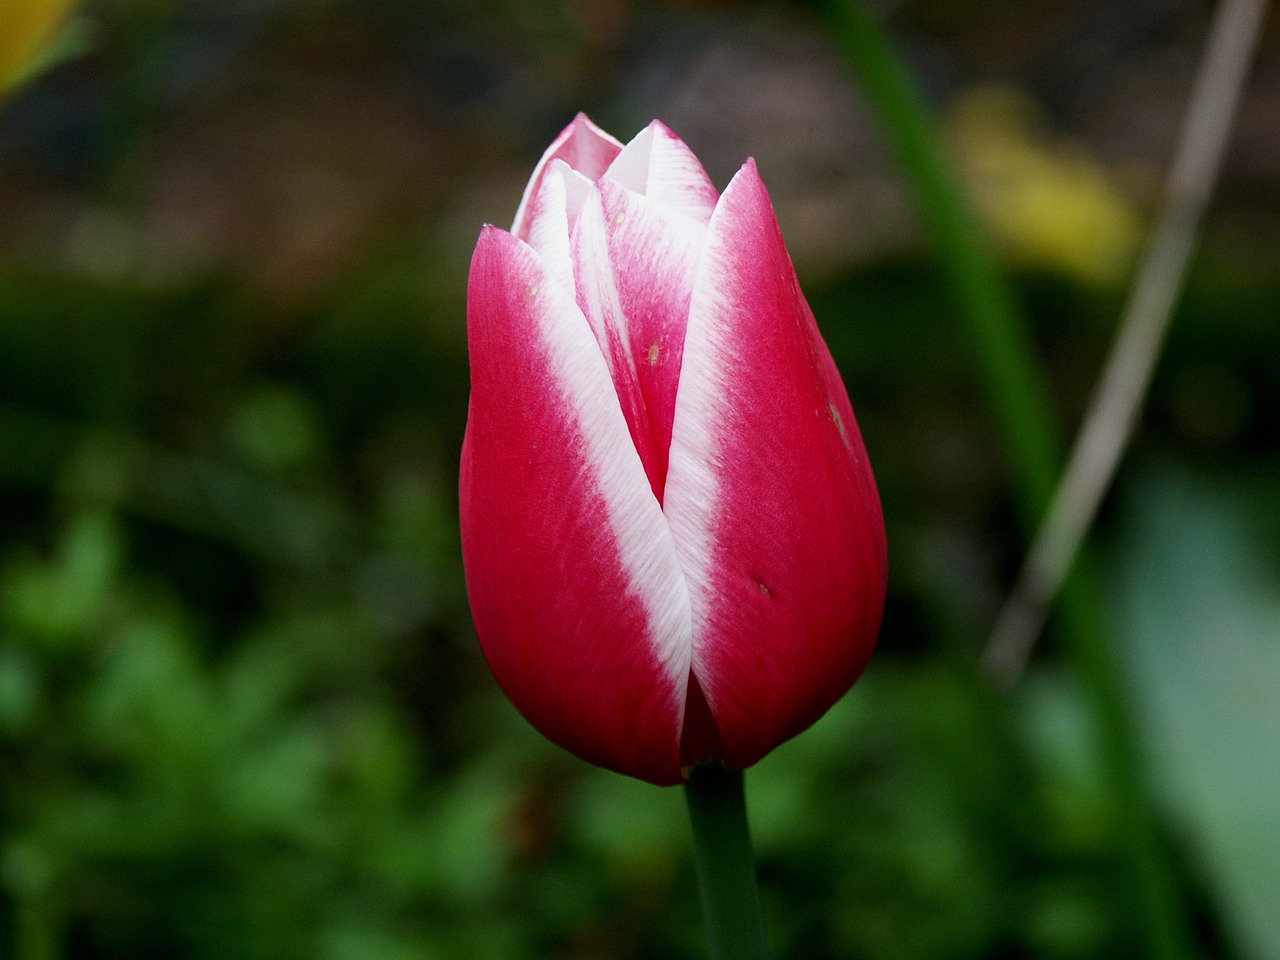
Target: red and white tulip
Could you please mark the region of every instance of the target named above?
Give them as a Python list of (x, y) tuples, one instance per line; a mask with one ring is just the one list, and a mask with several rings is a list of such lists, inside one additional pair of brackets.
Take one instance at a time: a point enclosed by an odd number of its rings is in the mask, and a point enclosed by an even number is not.
[(468, 329), (472, 390), (461, 467), (461, 521), (468, 592), (482, 649), (501, 687), (537, 730), (584, 760), (658, 784), (679, 783), (692, 763), (713, 760), (741, 769), (816, 721), (857, 679), (872, 652), (883, 608), (887, 568), (883, 521), (874, 481), (848, 395), (796, 280), (767, 192), (751, 160), (719, 195), (689, 147), (656, 120), (625, 146), (580, 114), (550, 146), (532, 176), (510, 232), (486, 225), (473, 256), (468, 295)]

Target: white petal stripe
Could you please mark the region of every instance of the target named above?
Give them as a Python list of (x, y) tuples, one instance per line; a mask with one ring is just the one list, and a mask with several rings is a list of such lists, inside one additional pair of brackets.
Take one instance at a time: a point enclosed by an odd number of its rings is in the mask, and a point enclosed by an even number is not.
[(543, 318), (542, 334), (564, 404), (574, 412), (585, 447), (581, 457), (592, 473), (582, 481), (594, 483), (606, 507), (622, 563), (635, 592), (647, 610), (655, 653), (671, 680), (673, 700), (682, 717), (692, 654), (692, 633), (689, 596), (677, 554), (675, 541), (649, 485), (640, 457), (633, 444), (603, 354), (571, 292), (552, 281), (530, 294), (546, 298), (546, 308), (535, 312)]

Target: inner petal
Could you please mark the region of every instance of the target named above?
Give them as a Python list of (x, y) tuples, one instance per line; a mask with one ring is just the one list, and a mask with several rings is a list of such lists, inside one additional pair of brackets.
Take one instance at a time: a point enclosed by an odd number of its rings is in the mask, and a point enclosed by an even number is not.
[(663, 500), (677, 389), (679, 381), (693, 281), (706, 230), (701, 223), (667, 209), (613, 181), (602, 178), (584, 203), (571, 242), (578, 303), (589, 321), (607, 361), (629, 429), (658, 503)]
[(655, 120), (632, 139), (612, 161), (605, 175), (605, 179), (613, 180), (667, 208), (679, 212), (704, 224), (709, 222), (718, 199), (718, 193), (697, 157), (681, 139), (660, 121)]
[(579, 113), (571, 123), (565, 127), (544, 153), (527, 185), (516, 215), (511, 232), (521, 239), (528, 240), (532, 221), (536, 215), (536, 199), (541, 189), (544, 178), (556, 160), (560, 161), (589, 181), (594, 181), (602, 175), (623, 147), (617, 140), (593, 123), (585, 114)]
[(724, 755), (724, 748), (716, 722), (701, 686), (694, 673), (690, 669), (685, 700), (685, 709), (681, 727), (680, 758), (681, 766), (687, 768), (698, 763), (721, 759)]

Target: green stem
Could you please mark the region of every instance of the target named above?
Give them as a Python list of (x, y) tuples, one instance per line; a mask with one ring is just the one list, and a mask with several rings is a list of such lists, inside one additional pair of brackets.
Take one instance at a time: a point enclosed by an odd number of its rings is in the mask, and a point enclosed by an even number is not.
[[(889, 41), (858, 0), (831, 0), (834, 34), (844, 49), (884, 127), (913, 187), (969, 334), (1010, 467), (1017, 504), (1027, 530), (1035, 529), (1052, 495), (1064, 448), (1027, 328), (976, 227), (959, 186), (950, 171), (930, 113)], [(1130, 877), (1130, 896), (1151, 957), (1161, 960), (1187, 960), (1196, 956), (1168, 852), (1160, 840), (1147, 799), (1148, 792), (1142, 759), (1114, 655), (1106, 639), (1096, 580), (1087, 559), (1063, 586), (1060, 623), (1073, 661), (1093, 701), (1102, 729), (1101, 757), (1108, 774), (1119, 819), (1118, 840)]]
[(960, 318), (973, 342), (984, 385), (1018, 484), (1014, 484), (1024, 518), (1029, 526), (1038, 521), (1052, 493), (1063, 449), (1053, 422), (1049, 394), (1036, 367), (1032, 343), (1014, 299), (999, 274), (949, 166), (928, 109), (890, 43), (857, 0), (833, 0), (835, 31), (871, 102), (910, 181), (937, 250), (938, 261), (962, 308)]
[(16, 957), (20, 960), (55, 960), (58, 954), (55, 922), (47, 896), (39, 894), (32, 898), (22, 900), (17, 904), (16, 931)]
[(696, 868), (711, 960), (768, 960), (767, 944), (748, 826), (742, 772), (728, 770), (717, 764), (704, 764), (695, 767), (684, 788), (691, 824)]

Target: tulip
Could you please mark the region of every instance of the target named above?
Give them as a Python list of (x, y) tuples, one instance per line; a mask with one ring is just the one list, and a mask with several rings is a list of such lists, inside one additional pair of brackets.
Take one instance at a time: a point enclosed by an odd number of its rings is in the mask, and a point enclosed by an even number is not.
[(855, 682), (872, 652), (885, 600), (886, 558), (882, 515), (871, 469), (845, 388), (799, 286), (770, 201), (753, 161), (745, 163), (720, 196), (690, 148), (656, 120), (625, 146), (580, 114), (548, 148), (526, 188), (511, 231), (484, 226), (471, 264), (467, 317), (472, 389), (460, 471), (460, 514), (467, 587), (479, 641), (497, 682), (527, 719), (548, 738), (589, 762), (660, 785), (679, 784), (697, 762), (714, 761), (739, 771), (814, 722)]

